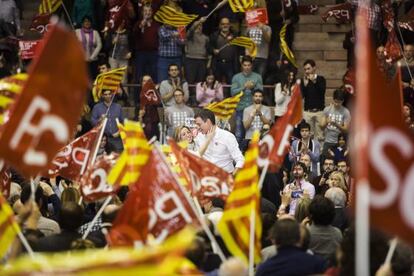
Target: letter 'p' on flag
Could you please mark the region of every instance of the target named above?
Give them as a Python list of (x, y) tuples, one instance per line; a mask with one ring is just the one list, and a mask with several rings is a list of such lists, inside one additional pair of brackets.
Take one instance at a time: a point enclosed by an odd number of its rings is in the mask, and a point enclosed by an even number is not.
[(59, 149), (69, 141), (80, 115), (88, 85), (87, 69), (82, 48), (74, 33), (56, 25), (47, 34), (42, 45), (38, 47), (39, 55), (33, 62), (29, 70), (29, 76), (17, 101), (11, 108), (12, 115), (4, 128), (0, 138), (0, 156), (26, 176), (29, 177), (34, 176), (47, 167), (54, 157)]

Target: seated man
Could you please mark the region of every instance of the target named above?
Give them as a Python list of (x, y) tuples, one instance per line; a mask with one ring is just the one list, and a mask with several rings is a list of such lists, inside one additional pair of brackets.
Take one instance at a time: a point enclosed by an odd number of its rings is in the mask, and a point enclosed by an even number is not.
[(277, 248), (277, 254), (273, 257), (267, 260), (258, 267), (256, 274), (256, 276), (267, 275), (302, 275), (321, 274), (327, 269), (327, 264), (322, 257), (310, 255), (300, 248), (300, 224), (291, 218), (282, 218), (276, 222), (273, 228), (272, 238)]
[(174, 92), (174, 96), (175, 104), (166, 108), (165, 111), (165, 115), (167, 127), (167, 134), (169, 137), (173, 137), (175, 129), (180, 126), (189, 125), (189, 119), (192, 119), (194, 116), (194, 111), (184, 103), (184, 92), (180, 89), (176, 88)]

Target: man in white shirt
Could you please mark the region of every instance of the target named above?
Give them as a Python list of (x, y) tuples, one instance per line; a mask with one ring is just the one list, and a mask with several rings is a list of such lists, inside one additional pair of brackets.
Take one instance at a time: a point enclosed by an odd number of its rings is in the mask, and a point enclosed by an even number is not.
[(213, 112), (209, 110), (203, 109), (195, 115), (195, 122), (201, 133), (195, 138), (201, 147), (200, 151), (203, 158), (211, 162), (217, 166), (234, 175), (235, 175), (238, 170), (243, 167), (244, 162), (244, 158), (240, 150), (235, 136), (231, 133), (225, 130), (218, 128), (215, 123), (215, 116)]

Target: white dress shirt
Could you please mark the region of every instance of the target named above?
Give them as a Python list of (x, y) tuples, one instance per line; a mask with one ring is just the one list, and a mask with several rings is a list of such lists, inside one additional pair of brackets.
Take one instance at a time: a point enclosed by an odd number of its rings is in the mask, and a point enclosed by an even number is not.
[[(242, 168), (244, 163), (244, 158), (239, 148), (237, 141), (235, 137), (232, 133), (222, 129), (216, 127), (215, 134), (207, 148), (203, 156), (203, 158), (209, 161), (219, 167), (230, 173), (234, 171), (235, 167), (239, 168)], [(199, 133), (196, 138), (197, 141), (200, 146), (204, 145), (207, 138), (205, 134)], [(236, 162), (235, 166), (233, 162)]]

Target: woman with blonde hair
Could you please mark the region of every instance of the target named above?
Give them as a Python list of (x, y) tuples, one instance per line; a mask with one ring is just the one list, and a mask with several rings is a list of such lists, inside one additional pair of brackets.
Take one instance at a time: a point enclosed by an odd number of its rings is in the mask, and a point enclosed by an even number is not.
[(191, 129), (187, 126), (180, 126), (175, 129), (173, 137), (176, 142), (187, 142), (188, 144), (187, 149), (194, 152), (197, 152), (199, 147), (197, 145), (194, 140), (194, 138)]
[(309, 206), (311, 202), (311, 201), (310, 197), (306, 196), (304, 196), (298, 200), (297, 205), (295, 211), (294, 217), (298, 223), (301, 223), (303, 220), (309, 216)]
[(67, 202), (74, 202), (77, 204), (79, 203), (81, 195), (78, 189), (77, 189), (73, 187), (68, 187), (64, 189), (61, 195), (61, 204), (63, 204)]
[(331, 173), (329, 177), (329, 187), (338, 187), (342, 189), (345, 193), (348, 193), (348, 189), (344, 176), (341, 172), (335, 171)]

